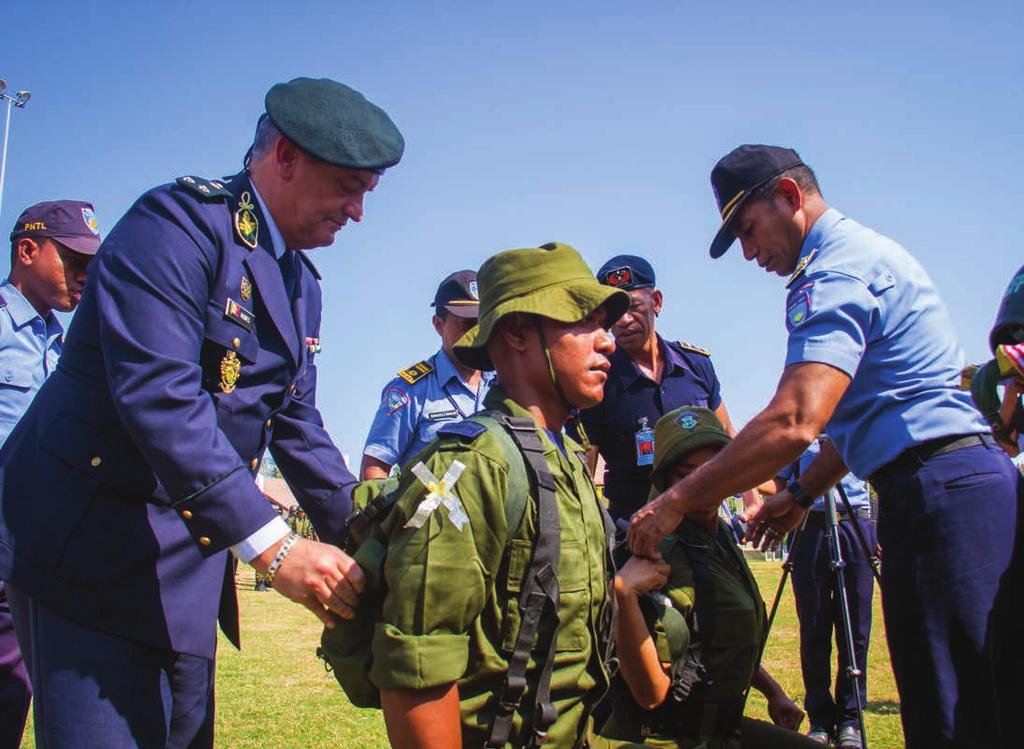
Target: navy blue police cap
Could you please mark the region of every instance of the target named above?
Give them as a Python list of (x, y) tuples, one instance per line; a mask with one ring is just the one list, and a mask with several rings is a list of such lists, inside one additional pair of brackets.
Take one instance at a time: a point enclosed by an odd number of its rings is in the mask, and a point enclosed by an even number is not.
[(802, 160), (795, 150), (776, 146), (749, 144), (739, 146), (718, 161), (711, 173), (711, 183), (722, 221), (710, 247), (711, 258), (721, 257), (735, 240), (732, 224), (740, 209), (749, 198), (752, 192), (787, 170), (802, 165)]
[(404, 139), (397, 127), (384, 110), (370, 102), (358, 91), (331, 79), (300, 78), (272, 86), (265, 98), (266, 115), (284, 136), (308, 153), (328, 163), (342, 167), (379, 172), (398, 163), (404, 151)]
[(642, 288), (653, 288), (655, 284), (655, 271), (649, 262), (641, 257), (633, 255), (617, 255), (603, 264), (596, 274), (597, 280), (604, 285), (627, 291)]

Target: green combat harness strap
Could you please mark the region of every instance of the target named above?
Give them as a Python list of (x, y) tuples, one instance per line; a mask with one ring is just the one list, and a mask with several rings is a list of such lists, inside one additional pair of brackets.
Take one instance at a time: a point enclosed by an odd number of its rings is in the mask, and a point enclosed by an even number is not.
[(550, 698), (550, 685), (556, 650), (560, 595), (558, 576), (558, 566), (560, 554), (560, 524), (553, 476), (547, 467), (542, 443), (536, 431), (536, 424), (529, 418), (501, 416), (500, 419), (519, 448), (532, 475), (537, 491), (537, 534), (531, 559), (523, 582), (519, 603), (521, 622), (505, 679), (498, 696), (498, 707), (485, 742), (487, 748), (500, 748), (507, 744), (512, 730), (514, 714), (519, 707), (527, 687), (526, 672), (541, 619), (546, 612), (554, 621), (546, 656), (535, 691), (531, 741), (525, 746), (538, 747), (544, 743), (547, 729), (557, 719), (557, 712)]

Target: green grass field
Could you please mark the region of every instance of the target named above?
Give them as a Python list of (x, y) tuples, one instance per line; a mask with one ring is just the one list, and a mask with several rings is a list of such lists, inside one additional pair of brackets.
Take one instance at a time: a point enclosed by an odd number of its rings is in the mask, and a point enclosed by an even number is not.
[[(243, 572), (239, 579), (244, 649), (240, 653), (222, 639), (219, 657), (217, 684), (217, 746), (232, 749), (304, 749), (308, 747), (355, 748), (388, 746), (380, 712), (353, 708), (314, 654), (321, 627), (309, 612), (274, 593), (253, 593), (251, 573)], [(869, 657), (867, 727), (870, 748), (891, 749), (903, 745), (896, 690), (890, 668), (876, 591), (875, 624)], [(764, 665), (799, 703), (802, 698), (796, 619), (791, 592), (788, 587), (765, 652)], [(751, 566), (769, 606), (778, 582), (780, 570), (778, 563), (754, 562)], [(766, 719), (765, 704), (759, 693), (753, 691), (747, 713)], [(34, 747), (30, 725), (23, 747)]]

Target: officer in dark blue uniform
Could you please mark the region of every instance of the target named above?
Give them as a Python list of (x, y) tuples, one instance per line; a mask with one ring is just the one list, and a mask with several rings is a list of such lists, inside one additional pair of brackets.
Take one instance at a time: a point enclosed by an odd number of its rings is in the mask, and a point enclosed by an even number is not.
[(611, 328), (616, 342), (603, 402), (580, 413), (578, 423), (590, 444), (605, 460), (604, 493), (613, 517), (627, 519), (648, 499), (654, 452), (654, 426), (663, 415), (681, 406), (697, 406), (713, 410), (729, 431), (733, 432), (721, 394), (721, 386), (707, 350), (684, 342), (667, 340), (656, 332), (655, 323), (664, 303), (662, 292), (655, 287), (655, 271), (646, 259), (632, 255), (618, 255), (606, 262), (596, 274), (599, 283), (629, 292), (632, 306)]
[(776, 274), (788, 276), (785, 321), (789, 334), (785, 369), (771, 403), (748, 423), (727, 449), (634, 515), (629, 536), (633, 551), (647, 556), (688, 510), (717, 503), (719, 497), (763, 480), (797, 457), (825, 426), (829, 439), (812, 465), (784, 491), (769, 499), (751, 522), (751, 538), (774, 537), (799, 525), (812, 501), (850, 472), (871, 481), (879, 496), (878, 539), (884, 552), (881, 586), (885, 622), (907, 747), (1005, 747), (1019, 744), (1016, 715), (1022, 695), (1019, 620), (1012, 615), (1020, 596), (1019, 522), (1024, 482), (959, 384), (962, 355), (950, 316), (924, 268), (902, 246), (846, 217), (825, 202), (813, 173), (792, 149), (746, 144), (719, 160), (711, 179), (723, 222), (710, 251), (717, 258), (738, 238), (745, 258)]
[(0, 576), (8, 581), (15, 623), (35, 692), (35, 731), (40, 746), (212, 746), (216, 621), (236, 646), (239, 640), (234, 571), (236, 557), (269, 574), (275, 588), (330, 623), (330, 611), (347, 617), (363, 582), (357, 566), (336, 547), (296, 537), (263, 498), (253, 479), (267, 448), (324, 540), (340, 542), (355, 480), (325, 430), (315, 402), (321, 299), (318, 274), (301, 250), (331, 244), (342, 225), (362, 218), (364, 196), (402, 155), (404, 141), (388, 115), (357, 92), (332, 80), (297, 79), (271, 88), (244, 171), (223, 181), (184, 177), (143, 194), (110, 233), (91, 266), (86, 292), (65, 342), (62, 359), (0, 452)]

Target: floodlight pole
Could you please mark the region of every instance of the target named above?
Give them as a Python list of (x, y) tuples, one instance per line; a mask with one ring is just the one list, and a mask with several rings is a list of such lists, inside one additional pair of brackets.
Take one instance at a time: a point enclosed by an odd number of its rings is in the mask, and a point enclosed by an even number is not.
[(6, 103), (6, 111), (2, 149), (2, 155), (0, 155), (0, 211), (2, 211), (2, 205), (4, 182), (8, 144), (9, 130), (11, 115), (12, 99), (4, 93), (2, 95)]
[(24, 108), (31, 95), (28, 91), (19, 91), (13, 96), (7, 92), (7, 82), (0, 79), (0, 100), (6, 101), (6, 108), (2, 148), (0, 152), (0, 209), (2, 209), (3, 190), (4, 186), (9, 136), (9, 131), (12, 112), (12, 105), (17, 108)]

